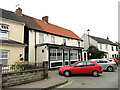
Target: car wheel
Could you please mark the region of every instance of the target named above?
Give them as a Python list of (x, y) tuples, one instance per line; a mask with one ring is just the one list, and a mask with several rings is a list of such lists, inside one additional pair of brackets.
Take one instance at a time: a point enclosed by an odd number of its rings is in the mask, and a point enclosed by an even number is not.
[(64, 74), (65, 77), (69, 77), (71, 74), (71, 72), (69, 71), (65, 71)]
[(108, 72), (112, 72), (113, 71), (113, 67), (109, 66), (107, 69)]
[(99, 72), (97, 71), (93, 71), (92, 74), (93, 77), (98, 77), (99, 76)]

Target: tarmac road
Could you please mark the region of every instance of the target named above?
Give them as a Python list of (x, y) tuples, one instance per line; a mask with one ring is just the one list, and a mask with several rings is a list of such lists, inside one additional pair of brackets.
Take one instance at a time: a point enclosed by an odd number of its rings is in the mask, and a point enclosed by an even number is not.
[(93, 77), (89, 75), (74, 75), (70, 77), (68, 77), (68, 83), (65, 84), (58, 87), (56, 88), (118, 88), (118, 69), (113, 72), (109, 72), (105, 71), (99, 76), (101, 77)]

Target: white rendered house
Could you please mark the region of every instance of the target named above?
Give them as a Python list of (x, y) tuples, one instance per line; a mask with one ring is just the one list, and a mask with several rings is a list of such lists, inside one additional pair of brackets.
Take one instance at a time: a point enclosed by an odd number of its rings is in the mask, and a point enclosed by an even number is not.
[(82, 37), (82, 38), (84, 41), (84, 49), (87, 50), (89, 46), (89, 45), (93, 45), (97, 47), (98, 49), (102, 51), (107, 52), (107, 54), (106, 58), (114, 58), (118, 57), (118, 45), (117, 45), (108, 39), (101, 38), (93, 36), (88, 35), (90, 36), (86, 35), (88, 34), (84, 34)]

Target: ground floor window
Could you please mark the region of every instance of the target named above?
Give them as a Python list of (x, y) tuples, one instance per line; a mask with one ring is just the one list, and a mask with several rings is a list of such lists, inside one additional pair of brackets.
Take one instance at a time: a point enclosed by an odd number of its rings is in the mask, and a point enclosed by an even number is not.
[(0, 50), (0, 64), (3, 64), (3, 66), (7, 66), (8, 64), (8, 51), (6, 50)]
[(65, 50), (64, 52), (64, 56), (65, 60), (69, 60), (69, 50)]
[(78, 50), (71, 50), (70, 53), (70, 58), (71, 60), (76, 59), (78, 59)]
[(61, 49), (50, 49), (50, 60), (62, 60), (63, 58), (63, 50)]

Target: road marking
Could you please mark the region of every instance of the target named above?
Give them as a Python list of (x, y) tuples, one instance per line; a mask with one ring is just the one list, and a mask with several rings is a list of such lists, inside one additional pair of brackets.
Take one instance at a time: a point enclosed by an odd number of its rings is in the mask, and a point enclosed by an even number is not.
[(65, 84), (58, 87), (56, 88), (63, 88), (64, 87), (72, 84), (72, 82), (69, 82)]

